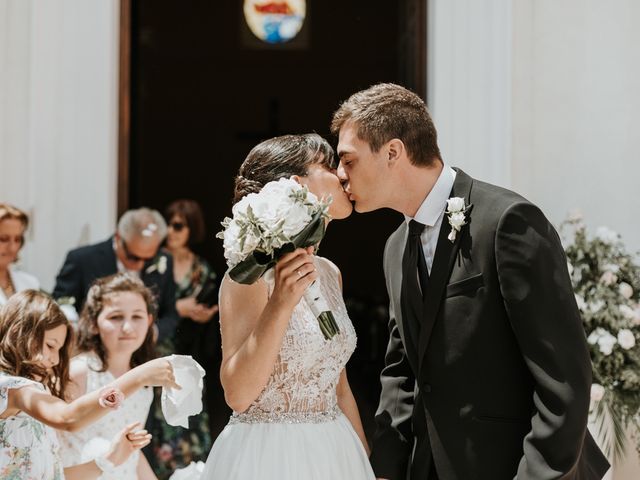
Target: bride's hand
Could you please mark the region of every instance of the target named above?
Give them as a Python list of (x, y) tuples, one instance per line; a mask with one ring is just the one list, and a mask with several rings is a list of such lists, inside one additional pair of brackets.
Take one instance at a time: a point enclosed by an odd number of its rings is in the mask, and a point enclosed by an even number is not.
[(274, 268), (275, 278), (275, 284), (271, 300), (292, 309), (297, 305), (308, 286), (317, 279), (317, 274), (313, 260), (313, 247), (309, 247), (305, 249), (299, 248), (292, 252), (285, 255), (279, 260)]

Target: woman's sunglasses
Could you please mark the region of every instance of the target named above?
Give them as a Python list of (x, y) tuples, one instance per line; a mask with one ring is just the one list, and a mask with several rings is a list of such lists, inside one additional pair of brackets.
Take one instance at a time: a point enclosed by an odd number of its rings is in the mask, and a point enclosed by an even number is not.
[(174, 231), (179, 232), (183, 230), (186, 226), (187, 225), (183, 222), (178, 222), (173, 222), (169, 223), (169, 227), (171, 227)]

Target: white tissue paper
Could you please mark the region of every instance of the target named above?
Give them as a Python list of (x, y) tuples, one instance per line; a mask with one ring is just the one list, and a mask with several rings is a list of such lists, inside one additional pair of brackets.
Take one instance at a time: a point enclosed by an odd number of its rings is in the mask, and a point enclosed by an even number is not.
[(182, 387), (180, 390), (162, 387), (161, 404), (163, 414), (167, 423), (173, 426), (181, 426), (188, 429), (188, 417), (200, 413), (203, 408), (202, 401), (203, 379), (205, 375), (205, 371), (191, 356), (185, 355), (171, 355), (168, 359), (173, 368), (176, 383)]
[(177, 469), (171, 476), (168, 480), (200, 480), (201, 477), (204, 470), (205, 464), (201, 461), (196, 462), (192, 462), (186, 467), (181, 469)]
[(81, 451), (80, 458), (80, 463), (85, 463), (91, 461), (100, 456), (102, 456), (108, 453), (111, 446), (111, 442), (107, 439), (100, 437), (94, 437), (87, 442), (83, 447)]

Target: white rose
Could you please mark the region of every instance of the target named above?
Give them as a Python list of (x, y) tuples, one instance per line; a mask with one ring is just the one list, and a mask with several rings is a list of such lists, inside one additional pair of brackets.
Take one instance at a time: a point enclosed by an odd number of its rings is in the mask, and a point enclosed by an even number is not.
[(628, 283), (624, 282), (622, 282), (619, 286), (619, 291), (622, 296), (627, 299), (631, 298), (633, 294), (633, 288)]
[(619, 305), (619, 309), (622, 315), (627, 319), (631, 320), (635, 320), (636, 313), (634, 309), (627, 305)]
[(606, 356), (611, 355), (613, 348), (617, 342), (616, 338), (608, 332), (605, 332), (598, 340), (598, 346), (601, 353)]
[(620, 266), (619, 265), (608, 263), (610, 264), (605, 264), (602, 268), (603, 271), (609, 271), (616, 274), (619, 272), (620, 268)]
[(463, 211), (465, 207), (464, 198), (458, 197), (453, 197), (447, 200), (448, 207), (447, 205), (447, 211), (450, 212), (458, 212)]
[(640, 304), (637, 304), (634, 309), (634, 316), (632, 320), (633, 320), (634, 325), (640, 325)]
[(312, 218), (304, 205), (295, 204), (291, 207), (285, 216), (285, 221), (283, 227), (283, 232), (288, 238), (292, 238), (299, 233), (311, 222)]
[(160, 274), (164, 274), (167, 268), (167, 259), (165, 256), (161, 256), (159, 259), (158, 264), (158, 271)]
[(627, 350), (635, 346), (635, 337), (632, 331), (625, 329), (621, 329), (618, 333), (618, 342), (623, 349)]
[(591, 390), (590, 394), (591, 400), (596, 401), (600, 401), (604, 397), (605, 391), (604, 387), (599, 384), (595, 383), (591, 385)]
[(591, 313), (596, 313), (600, 311), (605, 305), (605, 302), (601, 300), (596, 300), (598, 301), (590, 302), (587, 307)]
[(465, 218), (464, 213), (460, 212), (450, 214), (449, 222), (453, 229), (458, 230), (464, 225), (465, 225)]
[(603, 328), (598, 328), (592, 332), (587, 339), (588, 343), (592, 345), (597, 344), (601, 353), (605, 355), (610, 355), (614, 346), (617, 342), (616, 338)]
[(618, 234), (612, 230), (607, 227), (601, 226), (596, 231), (596, 237), (604, 243), (611, 244), (618, 242), (619, 238)]
[(70, 304), (63, 304), (59, 306), (61, 311), (62, 311), (66, 318), (73, 324), (77, 323), (79, 319), (78, 313), (77, 312), (74, 306)]
[(613, 272), (608, 270), (603, 273), (600, 279), (600, 282), (606, 286), (610, 286), (617, 282), (617, 277)]

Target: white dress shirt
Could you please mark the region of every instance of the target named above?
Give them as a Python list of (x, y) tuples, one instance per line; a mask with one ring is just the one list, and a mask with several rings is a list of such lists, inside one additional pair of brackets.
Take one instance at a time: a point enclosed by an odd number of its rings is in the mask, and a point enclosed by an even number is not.
[(405, 215), (405, 220), (408, 224), (412, 219), (425, 225), (425, 228), (421, 235), (421, 241), (426, 262), (430, 274), (434, 257), (440, 230), (447, 205), (456, 176), (456, 172), (449, 166), (445, 164), (434, 186), (421, 205), (413, 218)]
[[(40, 286), (38, 279), (29, 273), (18, 270), (11, 264), (9, 267), (9, 274), (16, 293), (23, 290), (32, 289), (38, 290)], [(5, 304), (8, 300), (4, 291), (0, 288), (0, 305)]]

